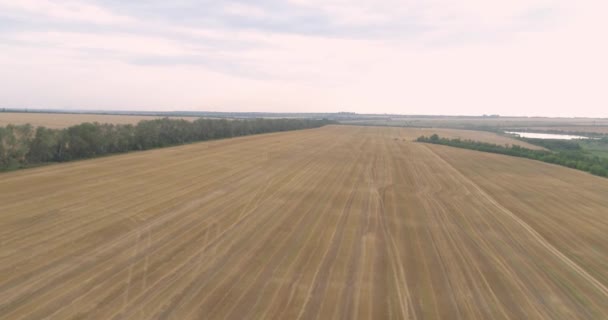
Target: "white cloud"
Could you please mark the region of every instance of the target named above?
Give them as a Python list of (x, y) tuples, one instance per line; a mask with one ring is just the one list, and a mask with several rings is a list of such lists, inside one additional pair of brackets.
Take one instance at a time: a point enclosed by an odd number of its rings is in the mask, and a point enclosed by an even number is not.
[(20, 32), (11, 34), (8, 38), (12, 40), (36, 46), (45, 46), (70, 50), (77, 52), (87, 51), (99, 54), (105, 52), (117, 54), (162, 55), (183, 55), (192, 53), (194, 51), (185, 45), (162, 37), (156, 37), (116, 33), (108, 34), (95, 34), (75, 32), (55, 32)]
[(556, 9), (560, 7), (564, 0), (512, 0), (508, 1), (492, 0), (461, 0), (457, 1), (437, 0), (385, 0), (381, 1), (371, 0), (289, 0), (294, 4), (323, 12), (335, 23), (347, 25), (366, 25), (370, 26), (394, 23), (415, 26), (425, 26), (439, 31), (470, 30), (481, 27), (488, 28), (500, 28), (519, 23), (519, 18), (533, 10), (548, 8)]
[(364, 1), (328, 0), (330, 1), (316, 0), (291, 0), (288, 2), (310, 9), (317, 10), (323, 13), (334, 23), (340, 25), (344, 25), (363, 26), (389, 22), (391, 18), (392, 14), (389, 10), (385, 10), (381, 9), (372, 2)]
[(79, 21), (91, 23), (104, 24), (131, 23), (134, 20), (130, 17), (116, 14), (101, 7), (76, 1), (62, 1), (40, 0), (0, 0), (0, 9), (6, 16), (6, 11), (13, 12), (17, 14), (32, 14), (38, 16), (42, 16), (53, 19), (65, 21)]
[(254, 18), (259, 19), (268, 18), (272, 16), (260, 7), (248, 4), (231, 2), (224, 5), (224, 11), (229, 14), (232, 15), (247, 18)]
[[(299, 6), (318, 9), (331, 18), (341, 32), (351, 26), (391, 25), (397, 20), (432, 26), (431, 31), (405, 38), (379, 35), (374, 39), (353, 34), (340, 37), (330, 33), (295, 34), (282, 29), (271, 32), (253, 28), (201, 27), (174, 22), (165, 24), (138, 18), (136, 31), (117, 33), (89, 33), (73, 31), (22, 31), (0, 35), (0, 94), (7, 105), (34, 107), (142, 108), (207, 109), (241, 111), (329, 111), (349, 110), (359, 112), (467, 114), (494, 113), (516, 115), (570, 115), (607, 116), (605, 109), (608, 99), (603, 87), (608, 73), (608, 48), (605, 41), (608, 25), (603, 16), (608, 4), (598, 0), (585, 0), (578, 3), (547, 0), (482, 1), (470, 0), (451, 2), (446, 0), (414, 1), (345, 1), (295, 0)], [(192, 57), (209, 58), (219, 65), (132, 65), (127, 62), (138, 56)], [(545, 28), (516, 28), (526, 14), (543, 7), (551, 10), (553, 23)], [(507, 35), (489, 32), (487, 37), (509, 37), (504, 41), (461, 41), (454, 34), (468, 35), (484, 29), (504, 31)], [(221, 7), (236, 16), (261, 17), (273, 12), (254, 6), (233, 6)], [(452, 39), (450, 46), (431, 46), (436, 39)], [(395, 24), (393, 32), (400, 32), (403, 25)], [(221, 63), (229, 64), (229, 68), (222, 69)], [(0, 0), (0, 7), (8, 2)], [(34, 13), (41, 9), (29, 8)]]

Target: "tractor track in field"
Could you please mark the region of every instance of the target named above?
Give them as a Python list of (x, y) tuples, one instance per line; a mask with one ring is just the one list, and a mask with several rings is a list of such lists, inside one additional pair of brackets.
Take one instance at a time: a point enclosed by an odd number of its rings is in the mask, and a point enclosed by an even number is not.
[[(0, 174), (0, 319), (55, 319), (78, 318), (103, 319), (224, 319), (263, 318), (298, 319), (595, 319), (608, 318), (608, 247), (604, 241), (608, 226), (602, 219), (608, 214), (608, 181), (568, 169), (522, 159), (410, 142), (422, 130), (384, 127), (328, 126), (323, 128), (215, 141)], [(494, 139), (484, 132), (481, 139)], [(448, 130), (444, 133), (465, 134)]]

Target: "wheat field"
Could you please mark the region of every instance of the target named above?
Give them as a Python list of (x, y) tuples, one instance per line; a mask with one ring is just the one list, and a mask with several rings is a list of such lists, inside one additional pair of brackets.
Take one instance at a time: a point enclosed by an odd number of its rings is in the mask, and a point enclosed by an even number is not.
[(608, 319), (608, 180), (570, 169), (530, 160), (411, 142), (411, 132), (400, 128), (329, 126), (316, 129), (244, 137), (134, 153), (0, 174), (0, 319), (488, 319)]

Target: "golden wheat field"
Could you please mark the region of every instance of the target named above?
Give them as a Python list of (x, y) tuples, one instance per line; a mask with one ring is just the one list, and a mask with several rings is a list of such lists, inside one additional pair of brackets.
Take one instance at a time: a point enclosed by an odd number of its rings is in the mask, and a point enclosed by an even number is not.
[(581, 172), (536, 161), (410, 142), (411, 132), (401, 128), (328, 126), (316, 129), (244, 137), (134, 153), (0, 174), (0, 319), (607, 319), (608, 313), (608, 180)]
[[(86, 122), (94, 122), (116, 124), (136, 124), (140, 121), (157, 119), (162, 117), (150, 116), (118, 115), (76, 114), (50, 113), (18, 113), (0, 112), (0, 126), (5, 126), (11, 124), (30, 124), (35, 127), (40, 126), (51, 128), (64, 128)], [(194, 119), (196, 118), (185, 118), (184, 119)]]

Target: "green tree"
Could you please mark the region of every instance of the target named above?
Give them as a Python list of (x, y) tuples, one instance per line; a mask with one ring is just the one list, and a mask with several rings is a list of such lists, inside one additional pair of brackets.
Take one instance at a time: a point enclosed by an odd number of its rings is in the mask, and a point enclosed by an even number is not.
[(57, 150), (58, 146), (58, 140), (57, 131), (55, 130), (48, 129), (44, 127), (38, 127), (36, 130), (35, 136), (31, 143), (27, 157), (28, 163), (38, 163), (51, 161), (55, 160), (55, 154)]

